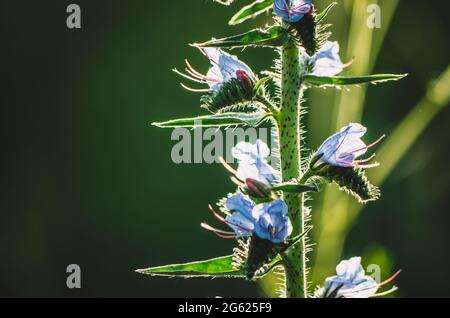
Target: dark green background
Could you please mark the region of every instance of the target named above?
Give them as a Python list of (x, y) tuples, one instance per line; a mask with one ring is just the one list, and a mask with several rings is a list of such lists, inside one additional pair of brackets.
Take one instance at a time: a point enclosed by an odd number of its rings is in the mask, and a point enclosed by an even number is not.
[[(233, 242), (220, 240), (199, 228), (199, 223), (211, 217), (206, 206), (233, 189), (223, 169), (214, 165), (174, 165), (170, 158), (171, 147), (170, 132), (150, 127), (150, 122), (200, 113), (197, 96), (183, 91), (178, 85), (179, 79), (170, 70), (175, 66), (181, 67), (185, 58), (206, 69), (206, 62), (187, 43), (206, 40), (213, 36), (229, 35), (263, 23), (265, 18), (232, 29), (226, 23), (237, 7), (226, 8), (205, 0), (146, 1), (75, 1), (82, 7), (82, 30), (68, 30), (65, 25), (67, 1), (5, 1), (1, 0), (2, 64), (2, 165), (0, 213), (0, 296), (65, 297), (93, 296), (160, 297), (261, 296), (257, 284), (234, 280), (167, 280), (139, 276), (132, 271), (140, 267), (208, 258), (228, 254)], [(396, 268), (403, 268), (404, 272), (397, 282), (403, 296), (450, 296), (450, 264), (449, 165), (448, 156), (450, 113), (447, 107), (420, 138), (385, 185), (383, 199), (362, 214), (358, 226), (351, 231), (345, 250), (346, 255), (360, 255), (366, 245), (375, 242), (382, 245), (393, 255)], [(375, 71), (409, 73), (408, 79), (393, 85), (370, 87), (365, 124), (390, 131), (423, 96), (429, 80), (441, 74), (448, 64), (450, 54), (448, 8), (445, 1), (409, 1), (401, 0)], [(268, 69), (274, 56), (269, 50), (247, 50), (241, 56), (258, 70)], [(82, 267), (82, 289), (74, 291), (66, 289), (66, 266), (73, 263)], [(344, 23), (334, 16), (334, 24)], [(321, 8), (329, 1), (318, 1)]]

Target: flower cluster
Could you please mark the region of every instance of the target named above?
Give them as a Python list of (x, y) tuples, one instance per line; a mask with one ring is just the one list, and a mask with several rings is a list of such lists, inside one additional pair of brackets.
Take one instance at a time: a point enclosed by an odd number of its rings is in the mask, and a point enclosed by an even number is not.
[[(270, 121), (278, 145), (276, 161), (280, 162), (284, 172), (270, 165), (270, 148), (260, 139), (254, 143), (240, 142), (231, 151), (237, 162), (237, 168), (221, 159), (223, 166), (232, 174), (231, 179), (238, 187), (217, 203), (217, 208), (208, 206), (216, 218), (224, 224), (225, 231), (202, 222), (202, 227), (223, 238), (235, 240), (238, 246), (233, 249), (233, 255), (207, 261), (158, 267), (142, 271), (151, 275), (212, 276), (237, 276), (249, 279), (259, 278), (278, 266), (284, 266), (286, 281), (284, 291), (288, 297), (308, 297), (307, 254), (310, 250), (305, 237), (311, 227), (307, 225), (310, 215), (306, 215), (304, 192), (319, 192), (317, 180), (334, 183), (363, 203), (379, 199), (380, 190), (370, 183), (365, 173), (366, 169), (379, 166), (371, 160), (376, 156), (364, 156), (369, 150), (380, 142), (385, 136), (368, 145), (362, 140), (368, 129), (357, 123), (351, 123), (329, 138), (305, 162), (302, 138), (302, 117), (305, 108), (301, 105), (304, 91), (314, 86), (335, 86), (374, 83), (400, 79), (403, 75), (383, 74), (360, 76), (338, 76), (350, 63), (344, 64), (339, 54), (340, 48), (338, 42), (327, 41), (332, 33), (326, 31), (329, 25), (322, 23), (335, 2), (317, 14), (312, 0), (253, 0), (233, 16), (229, 24), (239, 24), (273, 8), (274, 24), (263, 29), (255, 29), (234, 36), (212, 40), (195, 45), (211, 64), (207, 72), (198, 72), (187, 60), (184, 73), (175, 70), (178, 74), (203, 87), (191, 88), (182, 84), (187, 90), (205, 93), (201, 98), (202, 106), (212, 113), (202, 116), (177, 119), (154, 124), (159, 127), (255, 127)], [(397, 274), (381, 284), (365, 273), (358, 256), (339, 263), (336, 269), (337, 274), (326, 279), (323, 286), (316, 291), (315, 296), (323, 298), (366, 298), (379, 296), (380, 287), (392, 281)], [(272, 71), (264, 71), (265, 77), (260, 80), (248, 65), (218, 47), (225, 49), (256, 47), (278, 48), (280, 55)], [(235, 0), (214, 0), (226, 6)]]
[[(238, 162), (238, 167), (236, 171), (225, 163), (224, 164), (234, 175), (239, 186), (238, 192), (230, 196), (221, 202), (222, 209), (225, 213), (225, 217), (216, 211), (210, 206), (211, 210), (216, 217), (231, 228), (232, 232), (222, 231), (203, 222), (202, 227), (223, 238), (239, 239), (245, 250), (236, 250), (237, 257), (247, 278), (251, 279), (269, 262), (287, 249), (293, 242), (289, 238), (294, 228), (288, 215), (288, 207), (282, 199), (271, 197), (271, 187), (280, 182), (280, 174), (267, 162), (270, 152), (268, 145), (258, 139), (255, 144), (242, 142), (232, 149), (232, 154)], [(242, 243), (242, 239), (248, 239), (247, 244)]]
[[(223, 219), (217, 212), (213, 211), (218, 218), (232, 228), (235, 233), (228, 233), (214, 229), (209, 226), (203, 225), (217, 234), (224, 234), (229, 237), (246, 237), (255, 235), (262, 239), (267, 240), (275, 244), (283, 243), (292, 232), (292, 226), (288, 216), (288, 208), (284, 201), (279, 199), (259, 204), (256, 204), (241, 193), (237, 193), (226, 200), (224, 205), (226, 209), (230, 214)], [(268, 163), (267, 159), (270, 154), (269, 147), (262, 140), (257, 140), (255, 144), (242, 142), (232, 149), (232, 154), (238, 162), (238, 166), (237, 170), (232, 170), (236, 177), (240, 180), (245, 182), (250, 187), (254, 186), (253, 192), (259, 192), (258, 185), (265, 186), (269, 189), (269, 186), (279, 181), (280, 177), (278, 172)]]

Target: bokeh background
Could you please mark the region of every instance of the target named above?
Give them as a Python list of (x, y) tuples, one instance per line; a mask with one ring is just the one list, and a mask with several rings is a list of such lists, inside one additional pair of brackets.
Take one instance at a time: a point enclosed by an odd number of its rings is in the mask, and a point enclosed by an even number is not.
[[(0, 219), (0, 297), (159, 297), (264, 296), (272, 293), (270, 279), (259, 285), (238, 280), (184, 280), (143, 277), (133, 272), (136, 268), (209, 258), (229, 254), (234, 242), (221, 240), (200, 229), (198, 223), (211, 218), (206, 206), (233, 189), (225, 171), (216, 165), (176, 165), (171, 162), (171, 131), (152, 128), (150, 122), (201, 113), (197, 95), (184, 92), (178, 85), (179, 78), (170, 71), (175, 66), (181, 67), (185, 57), (204, 70), (208, 64), (187, 43), (235, 34), (267, 23), (271, 17), (264, 16), (237, 27), (227, 27), (227, 20), (245, 1), (227, 8), (206, 0), (149, 1), (145, 0), (75, 1), (82, 7), (82, 30), (69, 30), (65, 26), (67, 1), (10, 1), (1, 0), (2, 66), (1, 120), (2, 144)], [(343, 90), (315, 90), (308, 94), (309, 114), (306, 118), (310, 144), (316, 148), (327, 135), (350, 121), (361, 121), (370, 128), (369, 141), (386, 132), (389, 137), (378, 152), (382, 167), (371, 172), (371, 176), (383, 189), (383, 199), (364, 208), (329, 186), (323, 195), (315, 195), (313, 240), (317, 243), (310, 256), (315, 284), (334, 271), (334, 267), (342, 257), (362, 255), (366, 264), (381, 264), (384, 278), (397, 269), (404, 269), (397, 282), (401, 288), (397, 295), (403, 297), (450, 297), (449, 142), (450, 113), (448, 107), (450, 93), (448, 1), (378, 0), (341, 0), (328, 19), (334, 26), (333, 40), (340, 40), (343, 60), (357, 59), (345, 74), (382, 73), (410, 73), (409, 77), (401, 82)], [(275, 55), (270, 50), (257, 49), (244, 51), (240, 56), (259, 71), (269, 68)], [(69, 291), (66, 286), (66, 267), (74, 262), (82, 268), (82, 289)], [(378, 3), (382, 9), (382, 29), (367, 29), (367, 4)], [(322, 10), (330, 1), (316, 0), (316, 6)]]

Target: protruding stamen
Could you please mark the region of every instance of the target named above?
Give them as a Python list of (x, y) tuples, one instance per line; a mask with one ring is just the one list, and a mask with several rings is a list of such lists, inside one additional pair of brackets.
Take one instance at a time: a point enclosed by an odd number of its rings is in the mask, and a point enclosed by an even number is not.
[(350, 66), (354, 63), (355, 59), (354, 56), (351, 60), (343, 65), (343, 68), (346, 68)]
[(383, 282), (379, 284), (379, 288), (380, 287), (384, 286), (388, 284), (394, 280), (401, 274), (402, 270), (397, 271), (394, 275), (393, 275), (389, 278)]
[(193, 92), (211, 92), (211, 90), (209, 89), (198, 89), (189, 87), (186, 85), (182, 83), (180, 83), (181, 87), (182, 87), (187, 90)]
[(374, 154), (368, 158), (364, 159), (362, 159), (354, 161), (356, 164), (365, 163), (373, 159), (376, 155), (377, 154)]
[(357, 164), (356, 167), (366, 169), (370, 169), (375, 168), (380, 166), (380, 163), (375, 163), (371, 164), (361, 164), (363, 165)]
[(350, 153), (354, 153), (369, 149), (373, 147), (379, 143), (385, 138), (386, 138), (386, 134), (382, 135), (379, 139), (372, 143), (360, 149), (355, 150)]
[[(377, 287), (378, 288), (382, 287), (390, 283), (397, 278), (402, 271), (400, 270), (383, 282), (378, 284)], [(346, 293), (349, 295), (354, 294), (372, 289), (374, 287), (369, 287), (360, 289), (352, 290), (349, 291), (343, 293), (345, 294)], [(371, 297), (378, 297), (386, 295), (391, 293), (398, 289), (396, 288), (398, 287), (393, 287), (392, 289), (386, 292), (376, 294)]]
[(224, 168), (232, 174), (235, 175), (237, 174), (237, 171), (228, 164), (223, 157), (219, 157), (219, 161), (224, 167)]
[(177, 74), (191, 81), (201, 84), (209, 84), (206, 81), (195, 78), (189, 75), (185, 74), (181, 72), (176, 69), (172, 70)]
[(200, 77), (204, 77), (204, 75), (194, 69), (190, 63), (187, 59), (185, 59), (185, 63), (186, 63), (188, 69), (193, 73)]
[(224, 219), (216, 210), (215, 212), (215, 209), (211, 206), (213, 205), (209, 205), (208, 207), (210, 210), (214, 215), (217, 219), (224, 223), (226, 223), (225, 217)]
[(229, 232), (220, 230), (213, 227), (207, 223), (201, 223), (200, 226), (206, 230), (209, 231), (216, 233), (218, 233), (223, 235), (234, 236), (235, 238), (236, 234), (233, 232)]
[(394, 287), (387, 291), (379, 293), (374, 294), (372, 297), (382, 297), (390, 294), (398, 290), (398, 287), (394, 286)]

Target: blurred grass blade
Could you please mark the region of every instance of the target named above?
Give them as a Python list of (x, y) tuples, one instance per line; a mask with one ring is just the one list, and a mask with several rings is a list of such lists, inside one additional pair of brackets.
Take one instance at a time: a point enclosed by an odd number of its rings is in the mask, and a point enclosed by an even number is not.
[(407, 76), (407, 74), (374, 74), (376, 75), (360, 76), (338, 76), (326, 77), (311, 75), (307, 75), (304, 77), (305, 81), (312, 85), (319, 86), (333, 86), (354, 85), (365, 84), (369, 83), (372, 84), (376, 84), (390, 81), (394, 81), (399, 80)]
[(175, 277), (174, 276), (186, 278), (207, 277), (243, 277), (241, 270), (237, 269), (233, 266), (233, 256), (231, 255), (208, 260), (181, 264), (170, 265), (138, 270), (136, 272), (142, 274), (153, 276)]
[[(382, 163), (379, 168), (368, 171), (368, 176), (372, 181), (380, 186), (385, 182), (387, 178), (394, 170), (416, 141), (430, 124), (450, 102), (450, 92), (448, 88), (450, 85), (450, 66), (448, 66), (444, 73), (436, 80), (432, 82), (427, 91), (425, 96), (413, 109), (398, 126), (395, 130), (384, 143), (377, 155), (377, 160)], [(349, 204), (347, 197), (335, 196), (330, 193), (329, 202), (329, 208), (321, 212), (326, 213), (327, 219), (333, 218), (332, 226), (323, 227), (320, 236), (318, 252), (321, 256), (317, 258), (316, 264), (316, 268), (321, 267), (315, 272), (317, 281), (323, 280), (325, 275), (330, 268), (340, 259), (348, 229), (357, 219), (364, 207), (363, 205)]]
[(432, 82), (428, 88), (426, 96), (419, 103), (397, 127), (393, 133), (389, 137), (380, 149), (378, 153), (377, 158), (382, 164), (379, 169), (374, 169), (369, 172), (370, 177), (377, 183), (383, 183), (395, 168), (400, 161), (420, 136), (430, 123), (450, 101), (450, 65), (438, 79)]
[(241, 23), (247, 20), (255, 17), (258, 15), (267, 11), (272, 7), (273, 1), (274, 0), (257, 0), (251, 4), (244, 7), (237, 13), (233, 16), (229, 22), (230, 25), (236, 25)]
[(214, 47), (227, 48), (252, 46), (269, 47), (276, 47), (284, 45), (289, 39), (289, 35), (287, 31), (283, 28), (279, 26), (273, 26), (266, 30), (257, 29), (238, 35), (224, 38), (220, 39), (214, 39), (210, 41), (203, 43), (197, 44), (193, 44), (193, 46), (205, 48), (206, 47)]
[(151, 123), (155, 126), (161, 128), (179, 128), (184, 127), (188, 128), (203, 127), (217, 127), (240, 126), (244, 125), (254, 127), (256, 127), (266, 119), (268, 115), (263, 112), (243, 113), (245, 112), (234, 112), (232, 113), (214, 114), (189, 118), (177, 119), (164, 122)]

